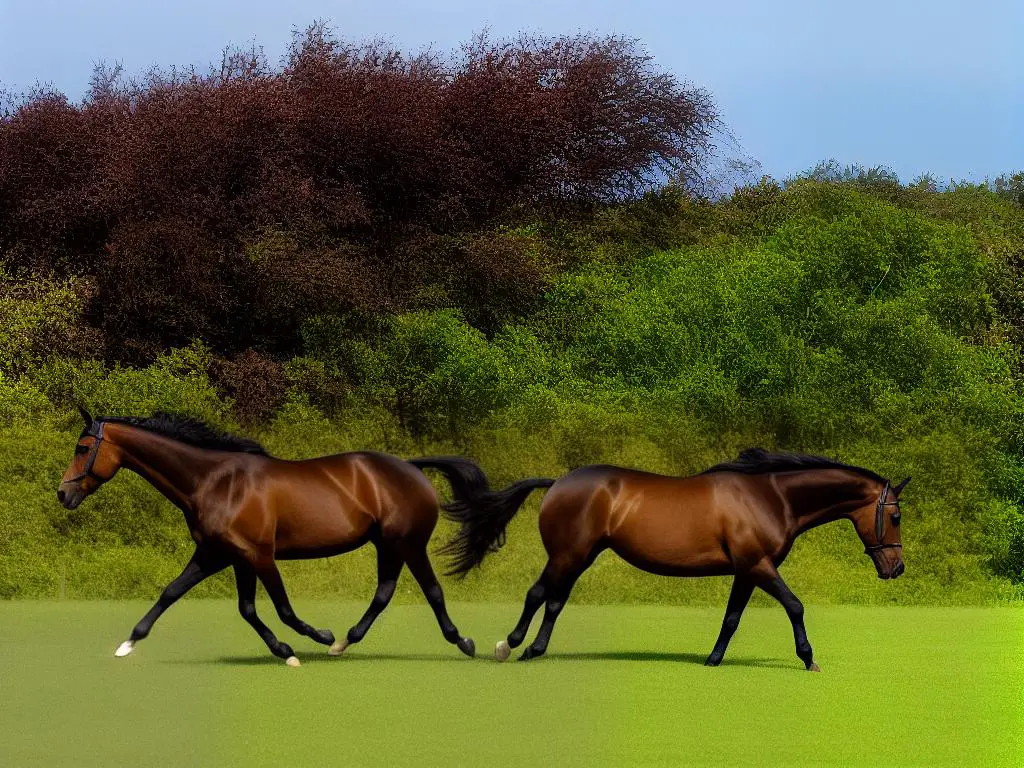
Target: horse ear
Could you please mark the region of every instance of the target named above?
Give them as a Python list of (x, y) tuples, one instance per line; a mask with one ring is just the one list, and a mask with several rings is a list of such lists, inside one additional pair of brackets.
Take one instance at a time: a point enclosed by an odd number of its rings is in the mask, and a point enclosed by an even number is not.
[(85, 428), (89, 428), (93, 423), (93, 418), (81, 405), (77, 406), (79, 412), (82, 417), (85, 424)]
[(905, 487), (910, 481), (912, 477), (907, 477), (901, 482), (893, 489), (895, 495), (898, 496)]

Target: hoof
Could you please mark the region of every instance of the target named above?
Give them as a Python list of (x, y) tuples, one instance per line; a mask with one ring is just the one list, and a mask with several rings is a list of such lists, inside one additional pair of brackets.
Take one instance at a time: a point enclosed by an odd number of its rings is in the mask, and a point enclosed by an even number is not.
[(502, 662), (506, 661), (511, 654), (512, 649), (511, 648), (506, 640), (501, 640), (496, 644), (494, 654), (497, 661)]
[(541, 656), (542, 652), (535, 651), (532, 647), (528, 647), (521, 655), (519, 658), (520, 661), (527, 661)]
[(133, 640), (128, 640), (119, 645), (114, 654), (118, 658), (127, 656), (133, 652), (135, 644)]
[(332, 656), (339, 656), (343, 654), (349, 644), (346, 638), (333, 643), (328, 650), (328, 654)]
[(335, 635), (329, 630), (316, 630), (312, 638), (317, 642), (324, 645), (333, 646), (335, 643)]
[(721, 658), (710, 657), (705, 661), (704, 665), (710, 667), (718, 667), (721, 663)]
[(285, 661), (286, 665), (290, 667), (301, 667), (301, 662), (297, 657), (293, 656), (289, 656)]
[(475, 656), (475, 643), (471, 638), (465, 637), (457, 641), (457, 646), (463, 653), (471, 658)]
[(819, 666), (815, 663), (812, 662), (807, 668), (807, 671), (814, 672), (820, 672), (821, 670)]

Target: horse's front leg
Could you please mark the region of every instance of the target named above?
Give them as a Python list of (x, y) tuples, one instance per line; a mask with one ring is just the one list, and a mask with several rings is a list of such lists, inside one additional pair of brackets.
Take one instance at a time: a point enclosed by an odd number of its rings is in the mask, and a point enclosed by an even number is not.
[(756, 581), (756, 585), (780, 602), (785, 609), (790, 619), (793, 629), (797, 655), (804, 663), (808, 671), (820, 671), (819, 667), (813, 660), (813, 650), (808, 640), (804, 623), (804, 609), (802, 603), (788, 587), (772, 563), (763, 563), (752, 572)]
[(754, 583), (747, 574), (737, 574), (734, 581), (719, 636), (715, 645), (705, 664), (709, 666), (717, 666), (721, 663), (730, 641), (739, 625), (742, 614), (749, 601), (754, 589)]
[(271, 629), (262, 622), (257, 613), (255, 603), (257, 584), (257, 576), (255, 570), (246, 562), (237, 562), (234, 567), (238, 594), (238, 608), (241, 615), (246, 622), (250, 624), (274, 655), (285, 660), (289, 666), (299, 666), (300, 662), (289, 645), (278, 640)]
[(279, 571), (273, 559), (262, 559), (252, 564), (256, 573), (272, 601), (281, 621), (298, 633), (306, 636), (321, 644), (330, 646), (334, 644), (335, 638), (330, 630), (322, 630), (316, 629), (300, 619), (295, 613), (288, 597)]
[(115, 656), (122, 657), (129, 655), (138, 641), (147, 637), (158, 618), (172, 605), (191, 589), (210, 576), (222, 571), (228, 564), (227, 558), (208, 547), (198, 547), (181, 574), (166, 587), (154, 605), (132, 630), (129, 640), (122, 643), (115, 652)]

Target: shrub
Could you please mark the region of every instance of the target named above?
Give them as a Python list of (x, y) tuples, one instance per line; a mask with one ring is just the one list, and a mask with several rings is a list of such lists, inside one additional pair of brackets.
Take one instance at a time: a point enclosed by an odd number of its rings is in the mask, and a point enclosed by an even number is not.
[(161, 410), (189, 415), (223, 426), (231, 426), (231, 402), (221, 398), (208, 376), (212, 361), (209, 349), (199, 342), (188, 347), (172, 350), (146, 368), (134, 368), (117, 365), (108, 370), (100, 362), (58, 358), (51, 359), (36, 373), (36, 383), (52, 401), (66, 408), (79, 404), (86, 407), (95, 415), (142, 416)]
[(91, 347), (94, 352), (102, 352), (101, 340), (92, 329), (83, 326), (81, 318), (83, 304), (88, 298), (88, 285), (76, 280), (58, 281), (46, 278), (14, 279), (0, 267), (0, 372), (16, 378), (36, 368), (52, 356), (68, 354), (80, 347)]
[(234, 412), (241, 424), (250, 425), (267, 422), (283, 403), (286, 396), (287, 381), (282, 365), (250, 349), (233, 360), (212, 360), (213, 377), (219, 388), (234, 403)]
[[(70, 408), (78, 399), (102, 413), (147, 413), (158, 408), (185, 411), (232, 429), (238, 417), (274, 452), (290, 459), (372, 447), (406, 456), (458, 452), (480, 459), (496, 485), (532, 476), (557, 476), (582, 463), (607, 462), (670, 473), (690, 474), (753, 444), (823, 453), (896, 477), (914, 476), (904, 501), (907, 576), (895, 587), (877, 582), (849, 526), (827, 526), (800, 539), (786, 568), (795, 590), (807, 600), (965, 602), (1019, 597), (1024, 583), (1020, 510), (1024, 508), (1024, 407), (1014, 265), (1024, 239), (1019, 208), (990, 190), (964, 187), (903, 195), (881, 176), (873, 181), (762, 183), (724, 200), (697, 202), (671, 191), (625, 205), (601, 207), (590, 219), (558, 218), (476, 232), (419, 237), (430, 269), (407, 273), (396, 293), (415, 295), (413, 312), (350, 305), (333, 311), (309, 294), (282, 296), (274, 311), (294, 322), (303, 344), (300, 357), (257, 346), (244, 355), (224, 356), (201, 342), (159, 352), (151, 365), (136, 367), (54, 354), (67, 327), (79, 327), (61, 299), (73, 283), (36, 281), (36, 287), (4, 306), (22, 331), (4, 336), (0, 359), (18, 361), (0, 374), (0, 595), (81, 595), (140, 595), (181, 566), (190, 545), (178, 517), (143, 481), (120, 481), (73, 515), (57, 507), (51, 495), (80, 425)], [(453, 596), (516, 600), (543, 563), (534, 498), (514, 524), (516, 545), (496, 556), (486, 575), (455, 586)], [(691, 587), (646, 576), (612, 559), (600, 560), (579, 596), (586, 600), (722, 601), (728, 585), (709, 579)], [(296, 593), (357, 595), (372, 588), (372, 552), (347, 561), (293, 566)], [(494, 245), (495, 270), (536, 274), (535, 305), (519, 314), (501, 309), (505, 288), (472, 272), (468, 245), (479, 237)], [(297, 236), (269, 228), (247, 242), (244, 259), (261, 269), (312, 253), (317, 234)], [(462, 313), (457, 306), (470, 286), (492, 291), (487, 314)]]
[(414, 435), (435, 434), (456, 435), (473, 423), (477, 423), (508, 402), (512, 385), (509, 373), (511, 365), (501, 352), (487, 343), (482, 334), (468, 326), (457, 313), (447, 310), (434, 312), (417, 312), (395, 317), (380, 338), (372, 344), (357, 342), (348, 347), (358, 396), (379, 405), (396, 414), (400, 424)]

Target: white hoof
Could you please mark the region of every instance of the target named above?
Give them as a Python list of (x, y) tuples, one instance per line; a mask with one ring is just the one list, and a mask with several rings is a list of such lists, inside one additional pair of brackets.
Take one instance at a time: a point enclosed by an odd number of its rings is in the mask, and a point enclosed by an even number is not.
[(349, 644), (347, 639), (341, 639), (332, 644), (328, 650), (328, 654), (332, 656), (339, 656), (345, 651)]
[(301, 662), (298, 658), (294, 656), (290, 656), (285, 660), (286, 665), (290, 667), (297, 667), (301, 666)]
[(133, 652), (135, 644), (133, 640), (128, 640), (119, 645), (114, 654), (118, 658), (127, 656)]
[(496, 644), (495, 651), (495, 657), (497, 661), (502, 662), (508, 659), (512, 650), (507, 641), (501, 640)]

